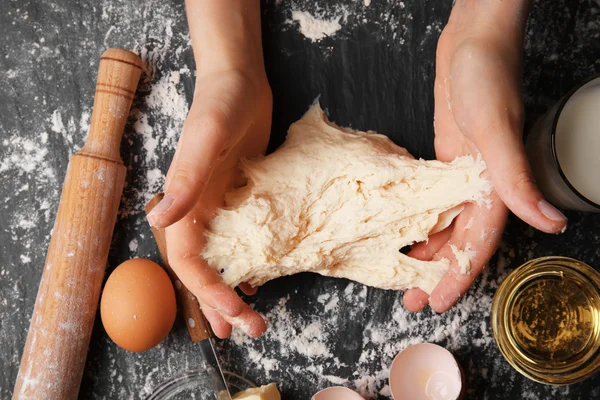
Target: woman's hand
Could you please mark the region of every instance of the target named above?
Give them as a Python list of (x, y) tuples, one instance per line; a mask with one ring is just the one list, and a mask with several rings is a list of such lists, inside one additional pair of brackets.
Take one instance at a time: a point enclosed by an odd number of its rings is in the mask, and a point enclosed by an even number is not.
[[(234, 290), (223, 283), (218, 272), (207, 265), (202, 256), (205, 229), (219, 207), (223, 205), (224, 194), (234, 186), (241, 183), (237, 165), (240, 158), (257, 156), (265, 152), (270, 132), (272, 105), (271, 91), (265, 74), (262, 53), (259, 0), (187, 0), (188, 16), (197, 69), (195, 96), (165, 182), (165, 196), (148, 217), (153, 226), (166, 229), (166, 235), (169, 261), (180, 280), (198, 299), (205, 315), (217, 337), (228, 337), (234, 325), (255, 338), (266, 330), (265, 320), (240, 299)], [(248, 294), (253, 294), (256, 290), (247, 285), (239, 285)]]
[[(410, 255), (423, 260), (446, 258), (452, 261), (450, 269), (429, 297), (418, 288), (405, 292), (404, 303), (408, 310), (418, 311), (428, 303), (435, 312), (443, 312), (451, 308), (467, 290), (494, 253), (500, 241), (509, 209), (526, 222), (547, 233), (558, 233), (565, 229), (567, 220), (561, 213), (545, 201), (534, 183), (522, 143), (523, 105), (521, 92), (522, 58), (524, 31), (529, 5), (527, 0), (510, 0), (503, 2), (488, 0), (460, 0), (455, 3), (448, 23), (438, 41), (435, 89), (435, 146), (437, 159), (448, 162), (461, 155), (482, 156), (488, 167), (486, 174), (493, 183), (495, 190), (490, 194), (491, 205), (469, 204), (457, 218), (451, 227), (430, 238), (429, 242), (415, 246)], [(470, 255), (470, 274), (461, 274), (450, 246), (455, 246)]]

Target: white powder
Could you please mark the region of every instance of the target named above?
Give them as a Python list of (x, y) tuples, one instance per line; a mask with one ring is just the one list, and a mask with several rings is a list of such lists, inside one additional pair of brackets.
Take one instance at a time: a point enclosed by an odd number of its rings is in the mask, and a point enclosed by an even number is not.
[(332, 299), (325, 305), (324, 310), (326, 312), (339, 309), (338, 308), (339, 298), (336, 293)]
[(302, 330), (301, 334), (294, 338), (290, 343), (290, 347), (295, 350), (300, 354), (310, 358), (327, 357), (332, 355), (324, 341), (329, 337), (323, 330), (323, 325), (319, 322), (312, 322)]
[(474, 221), (474, 217), (472, 216), (471, 216), (468, 221), (464, 228), (464, 230), (468, 230), (471, 229), (472, 225)]
[(57, 108), (52, 115), (51, 124), (52, 122), (51, 130), (57, 133), (61, 133), (65, 131), (65, 129), (60, 112)]
[[(191, 50), (183, 3), (152, 0), (141, 5), (126, 1), (99, 2), (94, 12), (81, 16), (76, 23), (56, 24), (56, 18), (69, 10), (58, 2), (50, 3), (43, 21), (31, 15), (26, 25), (21, 22), (27, 18), (25, 10), (12, 9), (14, 21), (34, 29), (38, 38), (46, 34), (44, 27), (49, 27), (57, 33), (35, 41), (18, 34), (14, 37), (16, 41), (2, 56), (7, 66), (0, 74), (1, 86), (7, 96), (9, 109), (21, 109), (19, 115), (0, 121), (0, 180), (11, 189), (3, 191), (0, 200), (3, 240), (7, 247), (0, 273), (7, 282), (0, 298), (0, 314), (3, 320), (20, 315), (15, 324), (3, 326), (0, 341), (5, 348), (22, 347), (23, 329), (27, 327), (37, 286), (22, 276), (38, 276), (42, 269), (69, 157), (83, 145), (90, 123), (94, 92), (95, 76), (102, 47), (121, 47), (137, 51), (143, 57), (145, 73), (140, 83), (129, 119), (130, 124), (125, 131), (122, 154), (128, 170), (120, 217), (131, 217), (118, 222), (119, 241), (113, 243), (110, 250), (121, 255), (125, 251), (148, 251), (152, 240), (142, 240), (142, 233), (148, 229), (143, 212), (144, 201), (162, 188), (165, 173), (173, 154), (189, 106), (184, 88), (193, 84)], [(178, 350), (167, 351), (169, 340), (153, 349), (150, 358), (120, 352), (114, 344), (101, 335), (95, 345), (107, 350), (100, 363), (90, 357), (91, 372), (87, 369), (88, 379), (109, 379), (99, 396), (107, 398), (132, 399), (146, 396), (157, 383), (184, 369), (198, 368), (196, 348), (189, 340), (180, 340), (186, 351), (172, 357)], [(15, 351), (13, 356), (3, 359), (3, 368), (16, 374), (21, 354)], [(77, 46), (65, 46), (60, 37), (73, 34), (77, 30)], [(1, 387), (0, 398), (10, 396), (9, 387)], [(28, 376), (27, 384), (36, 385), (35, 376)], [(166, 361), (157, 368), (154, 356)], [(65, 321), (64, 328), (70, 330), (71, 322)], [(11, 99), (15, 89), (20, 99)], [(78, 253), (70, 249), (65, 256)], [(94, 371), (95, 366), (101, 366), (101, 371)]]
[(263, 354), (252, 348), (248, 348), (248, 354), (250, 361), (254, 364), (260, 365), (264, 369), (265, 373), (269, 374), (272, 371), (279, 368), (279, 362), (275, 359), (265, 357)]
[(132, 239), (129, 243), (129, 248), (130, 252), (134, 253), (137, 251), (138, 247), (138, 243), (137, 239)]
[[(165, 174), (159, 166), (167, 165), (173, 154), (189, 108), (185, 95), (182, 90), (182, 75), (190, 76), (190, 70), (185, 68), (174, 71), (167, 71), (155, 82), (148, 83), (149, 91), (143, 107), (133, 109), (130, 115), (134, 116), (133, 128), (136, 134), (135, 139), (141, 141), (144, 157), (134, 157), (128, 162), (138, 171), (146, 171), (145, 176), (141, 174), (137, 187), (125, 188), (125, 207), (121, 211), (121, 216), (134, 215), (143, 213), (143, 206), (157, 193), (163, 190)], [(146, 52), (145, 57), (149, 60), (161, 60), (156, 54)], [(147, 69), (154, 72), (154, 67)]]
[(380, 395), (383, 396), (391, 398), (392, 394), (391, 395), (391, 390), (389, 386), (390, 385), (385, 385), (379, 392)]
[(324, 303), (332, 296), (328, 293), (325, 293), (318, 296), (317, 301), (322, 304), (326, 304)]
[(477, 251), (472, 248), (472, 244), (468, 242), (465, 244), (465, 248), (463, 249), (464, 253), (468, 256), (469, 260), (473, 260), (477, 255)]
[(91, 115), (90, 112), (84, 111), (83, 111), (80, 117), (79, 128), (81, 133), (86, 135), (88, 131), (90, 126), (90, 119)]
[[(368, 398), (391, 397), (387, 381), (391, 360), (400, 350), (413, 343), (434, 341), (466, 359), (472, 351), (496, 356), (485, 368), (462, 365), (474, 374), (473, 382), (486, 381), (486, 395), (518, 383), (522, 390), (515, 396), (529, 399), (569, 397), (569, 387), (542, 389), (538, 384), (517, 378), (515, 373), (495, 350), (488, 320), (493, 290), (515, 264), (515, 251), (504, 243), (501, 248), (492, 274), (486, 269), (465, 299), (447, 313), (439, 315), (426, 312), (414, 314), (404, 311), (399, 292), (394, 303), (392, 294), (358, 285), (346, 295), (343, 284), (332, 280), (323, 285), (323, 293), (304, 310), (289, 310), (286, 297), (266, 314), (271, 326), (265, 337), (253, 341), (237, 330), (226, 347), (248, 356), (248, 376), (260, 383), (275, 379), (286, 389), (347, 385), (356, 388)], [(79, 29), (87, 34), (67, 52), (88, 67), (92, 77), (97, 67), (98, 46), (106, 35), (107, 45), (136, 49), (145, 62), (145, 71), (130, 118), (134, 125), (134, 132), (126, 132), (124, 143), (141, 147), (140, 157), (124, 150), (125, 164), (130, 168), (121, 217), (135, 215), (119, 227), (139, 239), (138, 226), (144, 226), (143, 203), (163, 187), (164, 176), (187, 112), (183, 82), (193, 82), (193, 74), (186, 65), (191, 52), (182, 3), (151, 0), (143, 6), (127, 1), (99, 2), (97, 6), (98, 13), (82, 14)], [(16, 253), (2, 267), (1, 274), (7, 283), (0, 301), (2, 316), (23, 315), (25, 296), (30, 296), (32, 288), (17, 277), (41, 270), (44, 254), (57, 205), (68, 156), (82, 145), (90, 124), (93, 84), (82, 82), (73, 105), (60, 104), (42, 91), (32, 97), (31, 124), (25, 119), (23, 127), (36, 135), (24, 137), (21, 130), (0, 125), (0, 174), (5, 181), (30, 189), (1, 194), (5, 237), (15, 242)], [(100, 361), (91, 359), (86, 374), (97, 374), (87, 382), (98, 389), (98, 379), (108, 382), (97, 395), (104, 398), (130, 399), (147, 396), (158, 383), (178, 372), (198, 367), (197, 347), (177, 333), (145, 355), (123, 353), (104, 336), (94, 347), (104, 349)], [(356, 1), (340, 6), (338, 2), (308, 2), (301, 0), (276, 1), (289, 19), (293, 11), (300, 11), (325, 22), (338, 21), (340, 28), (330, 35), (339, 40), (367, 23), (373, 38), (394, 47), (417, 40), (418, 46), (437, 39), (444, 21), (431, 22), (420, 39), (413, 36), (418, 30), (407, 5), (396, 0)], [(549, 92), (531, 89), (547, 71), (537, 60), (567, 63), (572, 66), (569, 76), (580, 79), (593, 73), (594, 68), (581, 55), (589, 41), (579, 39), (598, 35), (598, 23), (582, 14), (576, 23), (571, 46), (558, 41), (555, 34), (542, 35), (553, 9), (537, 3), (527, 28), (526, 51), (529, 62), (524, 80), (527, 105), (550, 105)], [(23, 89), (25, 97), (37, 80), (27, 79), (27, 65), (33, 70), (41, 64), (54, 64), (40, 77), (56, 86), (62, 79), (51, 74), (63, 66), (65, 53), (51, 34), (37, 42), (29, 42), (6, 52), (7, 65), (19, 65), (19, 69), (0, 70), (0, 77)], [(364, 315), (363, 339), (352, 349), (337, 346), (346, 345), (347, 329), (359, 324)], [(0, 338), (4, 347), (11, 346), (13, 337), (22, 337), (23, 324), (7, 325)], [(539, 255), (534, 243), (518, 251), (519, 260)], [(58, 1), (49, 5), (49, 13), (61, 15), (67, 11)], [(18, 369), (19, 355), (15, 352), (13, 358), (5, 360), (13, 372)], [(301, 22), (280, 25), (279, 30), (301, 30)], [(137, 33), (129, 37), (126, 29), (111, 29), (111, 25), (133, 27)], [(523, 232), (528, 238), (539, 237), (529, 226)], [(326, 36), (319, 40), (309, 39), (315, 47), (328, 42)], [(246, 366), (234, 365), (234, 372), (243, 373)], [(1, 388), (2, 397), (11, 395), (7, 388)], [(600, 394), (595, 388), (589, 398), (598, 398)], [(31, 15), (29, 26), (37, 26)], [(128, 248), (129, 241), (116, 245)], [(100, 26), (100, 33), (89, 26)]]
[[(304, 357), (308, 359), (319, 359), (332, 356), (331, 350), (328, 348), (327, 341), (330, 335), (321, 321), (311, 320), (304, 319), (290, 313), (286, 306), (289, 297), (280, 299), (279, 304), (266, 315), (270, 328), (264, 336), (262, 340), (267, 340), (273, 342), (275, 354), (285, 357), (287, 356)], [(241, 346), (245, 344), (249, 344), (251, 339), (246, 336), (242, 331), (235, 329), (230, 339), (235, 343)], [(280, 365), (274, 365), (272, 369), (279, 369)], [(272, 357), (274, 361), (282, 357)]]
[[(367, 313), (373, 312), (389, 301), (391, 292), (370, 288), (352, 282), (340, 287), (333, 279), (328, 290), (316, 297), (315, 307), (306, 313), (291, 312), (288, 307), (290, 296), (282, 298), (266, 315), (270, 328), (263, 337), (253, 340), (238, 330), (234, 330), (231, 339), (237, 350), (247, 355), (250, 370), (262, 370), (265, 375), (277, 380), (285, 387), (285, 377), (291, 374), (309, 382), (319, 388), (335, 385), (346, 385), (356, 390), (368, 400), (380, 396), (391, 397), (388, 381), (390, 365), (394, 357), (409, 345), (426, 342), (437, 343), (458, 354), (466, 349), (476, 349), (484, 351), (494, 345), (489, 319), (493, 293), (488, 289), (496, 286), (506, 276), (506, 272), (496, 272), (494, 280), (490, 280), (489, 270), (485, 269), (481, 278), (456, 306), (444, 314), (437, 314), (427, 311), (412, 314), (403, 307), (401, 293), (397, 293), (395, 300), (385, 313), (376, 318), (369, 318), (363, 329), (362, 343), (358, 343), (357, 349), (348, 353), (340, 352), (337, 346), (346, 342), (346, 325), (341, 321), (352, 320)], [(511, 262), (515, 251), (505, 246), (500, 251), (503, 262)], [(510, 367), (499, 359), (496, 371), (506, 371)], [(344, 304), (343, 316), (339, 310), (342, 300)], [(342, 362), (338, 357), (343, 354), (345, 358)], [(306, 364), (297, 360), (306, 359)]]
[(161, 170), (157, 168), (153, 168), (155, 169), (148, 170), (146, 174), (147, 182), (147, 190), (142, 194), (144, 197), (144, 203), (151, 198), (153, 194), (158, 193), (161, 189), (164, 182), (164, 176)]
[(345, 289), (344, 292), (346, 296), (350, 296), (353, 292), (355, 284), (353, 283), (349, 283)]
[(470, 272), (470, 259), (469, 254), (468, 254), (464, 251), (459, 249), (454, 245), (450, 245), (451, 250), (455, 257), (457, 262), (460, 269), (460, 273), (462, 274), (466, 274)]
[(305, 11), (292, 11), (292, 20), (298, 23), (300, 27), (300, 31), (304, 36), (313, 41), (319, 41), (326, 37), (332, 36), (341, 28), (340, 21), (340, 17), (335, 17), (331, 19), (321, 19), (313, 16), (309, 13)]
[[(381, 4), (381, 8), (371, 7), (373, 0), (366, 0), (351, 2), (307, 2), (303, 0), (288, 0), (284, 3), (286, 10), (290, 10), (290, 19), (286, 21), (282, 29), (295, 28), (301, 34), (312, 42), (318, 44), (327, 43), (326, 38), (330, 37), (351, 36), (356, 28), (367, 25), (369, 33), (373, 39), (391, 42), (394, 46), (403, 45), (408, 37), (415, 34), (411, 27), (413, 23), (413, 16), (406, 8), (405, 4), (396, 0), (378, 0)], [(436, 40), (443, 26), (437, 21), (428, 26), (423, 36), (419, 38), (420, 47)], [(335, 50), (331, 45), (325, 44), (320, 47), (329, 53)], [(280, 6), (280, 1), (275, 3)]]
[(349, 381), (348, 379), (330, 375), (323, 375), (323, 379), (324, 379), (336, 385), (346, 385)]

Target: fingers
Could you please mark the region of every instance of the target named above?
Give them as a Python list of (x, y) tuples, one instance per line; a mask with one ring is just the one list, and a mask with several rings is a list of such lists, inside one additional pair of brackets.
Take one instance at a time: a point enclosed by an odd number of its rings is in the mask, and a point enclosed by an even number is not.
[(522, 142), (519, 136), (514, 134), (487, 134), (475, 136), (475, 143), (481, 152), (486, 163), (496, 191), (502, 200), (511, 211), (527, 223), (546, 233), (559, 233), (566, 228), (567, 220), (564, 215), (545, 200), (532, 179), (532, 175)]
[(415, 312), (421, 311), (428, 303), (429, 299), (429, 295), (425, 292), (418, 288), (414, 288), (406, 291), (403, 296), (403, 303), (405, 307), (408, 311)]
[[(465, 293), (483, 269), (494, 253), (501, 239), (507, 215), (507, 211), (496, 194), (492, 193), (493, 206), (489, 211), (485, 206), (470, 204), (463, 214), (456, 220), (452, 235), (448, 242), (434, 255), (434, 259), (445, 258), (451, 260), (451, 265), (448, 271), (433, 291), (429, 299), (430, 308), (437, 312), (445, 312), (455, 304)], [(457, 255), (460, 251), (466, 259), (468, 264), (468, 272), (464, 273), (463, 268), (457, 259)]]
[[(224, 321), (242, 330), (251, 337), (258, 337), (265, 331), (267, 326), (265, 320), (241, 299), (233, 289), (223, 283), (217, 273), (205, 263), (200, 256), (183, 259), (173, 260), (173, 268), (181, 280), (186, 286), (198, 299), (203, 306), (203, 310), (209, 310), (207, 317), (214, 329), (218, 331), (221, 336), (229, 334), (223, 326)], [(219, 318), (214, 314), (218, 314)]]
[[(408, 256), (421, 260), (428, 261), (447, 243), (452, 233), (452, 227), (449, 227), (431, 236), (427, 242), (423, 242), (416, 244), (408, 254)], [(429, 302), (429, 295), (425, 292), (418, 288), (414, 288), (406, 291), (403, 296), (403, 303), (406, 309), (412, 312), (417, 312), (422, 310)]]
[(452, 225), (447, 228), (429, 237), (428, 241), (419, 243), (415, 245), (407, 255), (411, 257), (415, 258), (419, 260), (431, 260), (431, 259), (451, 237), (453, 229)]
[(231, 334), (228, 325), (232, 325), (242, 330), (252, 337), (260, 336), (266, 329), (266, 323), (262, 317), (248, 306), (237, 294), (234, 289), (223, 283), (220, 275), (212, 268), (206, 262), (199, 253), (205, 243), (205, 237), (200, 224), (189, 223), (197, 218), (191, 213), (183, 219), (166, 229), (166, 237), (169, 261), (174, 271), (181, 281), (197, 298), (200, 303), (205, 314), (217, 336), (222, 337)]
[(260, 336), (265, 332), (267, 328), (267, 324), (263, 317), (254, 311), (248, 306), (239, 316), (234, 318), (223, 316), (224, 319), (232, 325), (242, 330), (252, 338), (256, 338)]
[[(502, 200), (517, 216), (538, 229), (548, 233), (559, 233), (566, 227), (567, 221), (563, 214), (547, 203), (533, 181), (530, 168), (522, 141), (523, 113), (521, 86), (521, 54), (492, 41), (479, 40), (466, 42), (454, 50), (450, 65), (440, 69), (446, 85), (444, 94), (448, 97), (449, 107), (454, 118), (453, 125), (459, 128), (464, 135), (473, 142), (476, 148), (465, 152), (475, 154), (478, 149), (487, 165), (489, 174), (497, 192)], [(442, 96), (441, 89), (437, 89), (436, 96)], [(457, 156), (456, 151), (451, 155)]]
[(204, 315), (209, 323), (214, 333), (218, 338), (223, 339), (227, 338), (231, 334), (232, 330), (232, 326), (217, 312), (213, 309), (201, 303), (201, 307)]
[[(251, 124), (256, 105), (251, 97), (252, 91), (244, 79), (228, 78), (223, 81), (209, 82), (199, 89), (200, 95), (196, 97), (186, 120), (177, 150), (167, 175), (164, 198), (152, 211), (148, 216), (149, 223), (155, 227), (161, 228), (171, 225), (185, 216), (196, 203), (204, 191), (214, 171), (230, 150), (246, 132)], [(200, 80), (197, 86), (203, 86)]]
[(249, 296), (251, 296), (257, 293), (258, 288), (256, 288), (247, 283), (242, 283), (238, 285), (238, 286), (243, 293)]

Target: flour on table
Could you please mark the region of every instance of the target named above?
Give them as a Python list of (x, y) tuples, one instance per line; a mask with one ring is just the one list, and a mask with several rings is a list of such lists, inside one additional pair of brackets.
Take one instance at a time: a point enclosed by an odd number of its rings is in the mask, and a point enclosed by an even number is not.
[[(322, 48), (331, 52), (337, 50), (325, 39), (335, 37), (352, 37), (357, 28), (367, 30), (374, 39), (389, 42), (396, 46), (405, 44), (407, 39), (414, 35), (413, 24), (413, 16), (404, 3), (396, 0), (379, 0), (375, 3), (371, 0), (340, 2), (308, 2), (304, 0), (287, 0), (285, 2), (276, 0), (276, 5), (284, 7), (289, 16), (282, 26), (283, 30), (297, 29), (300, 34)], [(437, 21), (428, 25), (419, 42), (421, 46), (432, 43), (437, 38), (443, 26)]]
[[(414, 159), (410, 154), (383, 135), (340, 128), (328, 121), (317, 103), (301, 119), (290, 127), (287, 139), (283, 146), (271, 155), (250, 161), (242, 161), (242, 168), (249, 184), (226, 195), (226, 205), (210, 223), (204, 255), (209, 264), (219, 271), (225, 283), (234, 287), (243, 281), (258, 286), (272, 279), (301, 272), (314, 272), (327, 276), (347, 278), (374, 287), (399, 290), (418, 287), (430, 293), (448, 269), (450, 260), (422, 261), (409, 257), (399, 251), (404, 247), (427, 240), (429, 235), (445, 229), (463, 208), (464, 202), (483, 202), (492, 185), (481, 176), (486, 164), (469, 156), (459, 157), (450, 163)], [(460, 264), (464, 264), (467, 254), (455, 252)]]
[(320, 19), (311, 15), (310, 13), (303, 11), (292, 11), (292, 20), (298, 23), (302, 34), (313, 41), (317, 41), (334, 34), (341, 28), (340, 21), (339, 23), (340, 17), (336, 17), (330, 20)]

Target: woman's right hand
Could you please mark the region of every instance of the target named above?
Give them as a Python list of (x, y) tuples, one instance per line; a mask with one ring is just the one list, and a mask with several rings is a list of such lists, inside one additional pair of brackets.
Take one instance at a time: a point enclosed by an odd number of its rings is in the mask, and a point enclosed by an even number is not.
[[(404, 294), (404, 304), (410, 311), (418, 311), (428, 304), (436, 312), (444, 312), (454, 305), (467, 290), (496, 251), (502, 237), (508, 209), (533, 227), (548, 233), (558, 233), (565, 229), (567, 221), (563, 215), (546, 201), (534, 183), (522, 140), (523, 126), (523, 103), (521, 88), (523, 42), (530, 0), (509, 0), (502, 2), (491, 0), (456, 0), (450, 18), (439, 39), (436, 60), (435, 107), (435, 146), (437, 159), (448, 162), (462, 155), (481, 156), (488, 166), (484, 176), (492, 181), (494, 188), (486, 204), (468, 204), (450, 228), (432, 237), (426, 242), (415, 247), (410, 255), (425, 260), (445, 258), (451, 260), (450, 269), (429, 296), (419, 289), (411, 289)], [(453, 248), (470, 249), (470, 272), (463, 273), (454, 256)]]
[[(266, 330), (266, 321), (239, 298), (234, 290), (223, 283), (219, 274), (204, 261), (202, 252), (205, 241), (205, 229), (223, 202), (224, 194), (242, 181), (237, 166), (240, 158), (250, 158), (263, 154), (268, 142), (271, 124), (272, 98), (263, 63), (262, 51), (259, 0), (188, 0), (186, 5), (197, 69), (196, 88), (193, 102), (165, 182), (165, 197), (148, 216), (151, 226), (166, 228), (167, 247), (170, 264), (183, 284), (197, 297), (204, 313), (216, 335), (221, 338), (229, 336), (234, 325), (255, 338)], [(239, 285), (247, 294), (253, 294), (256, 290), (247, 285)]]

